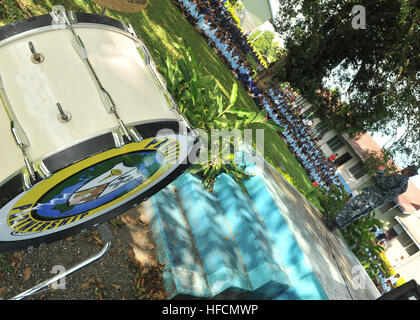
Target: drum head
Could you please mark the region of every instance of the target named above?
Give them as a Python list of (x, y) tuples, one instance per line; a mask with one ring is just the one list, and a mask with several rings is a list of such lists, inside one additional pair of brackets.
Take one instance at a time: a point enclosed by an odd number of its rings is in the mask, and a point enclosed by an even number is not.
[[(50, 177), (41, 181), (28, 190), (22, 191), (12, 199), (0, 207), (0, 251), (19, 250), (37, 246), (64, 238), (77, 233), (89, 227), (103, 222), (134, 207), (166, 186), (186, 170), (188, 166), (188, 155), (192, 151), (194, 142), (189, 135), (168, 135), (144, 139), (140, 142), (130, 143), (120, 148), (114, 148), (91, 156), (68, 166), (56, 172)], [(8, 188), (7, 184), (0, 188)]]
[(95, 0), (93, 1), (107, 8), (112, 10), (130, 13), (131, 12), (138, 12), (146, 8), (149, 3), (149, 0)]

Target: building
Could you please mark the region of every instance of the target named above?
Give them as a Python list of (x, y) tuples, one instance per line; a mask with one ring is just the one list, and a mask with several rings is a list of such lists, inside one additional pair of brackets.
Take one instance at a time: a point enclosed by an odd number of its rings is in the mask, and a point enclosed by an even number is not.
[[(395, 200), (375, 210), (375, 217), (384, 224), (382, 228), (386, 241), (384, 246), (386, 255), (396, 272), (401, 274), (407, 280), (415, 279), (420, 284), (420, 190), (410, 181), (407, 191)], [(353, 141), (347, 136), (343, 136), (332, 130), (322, 121), (314, 116), (313, 107), (300, 96), (295, 103), (303, 106), (302, 116), (306, 119), (312, 121), (314, 132), (322, 137), (317, 143), (327, 157), (337, 153), (336, 163), (338, 176), (348, 193), (358, 193), (364, 188), (374, 183), (374, 177), (367, 175), (363, 169), (363, 155), (365, 151), (378, 151), (382, 149), (368, 133)]]
[(273, 0), (241, 0), (243, 6), (242, 10), (235, 12), (240, 20), (240, 25), (242, 29), (246, 32), (252, 33), (258, 28), (269, 21), (273, 21), (277, 13), (275, 11), (273, 3)]

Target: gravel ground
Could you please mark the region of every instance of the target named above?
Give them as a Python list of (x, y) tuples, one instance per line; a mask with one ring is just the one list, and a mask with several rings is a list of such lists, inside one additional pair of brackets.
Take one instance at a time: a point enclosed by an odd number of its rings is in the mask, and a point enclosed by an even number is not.
[[(100, 259), (80, 270), (66, 277), (64, 281), (58, 283), (59, 288), (51, 286), (32, 296), (25, 298), (29, 300), (135, 300), (140, 299), (163, 300), (166, 296), (162, 281), (162, 270), (164, 266), (158, 263), (155, 247), (146, 219), (142, 214), (142, 204), (137, 208), (131, 210), (107, 222), (114, 237), (108, 252)], [(13, 252), (5, 254), (6, 265), (0, 266), (0, 298), (9, 299), (54, 276), (53, 270), (68, 269), (99, 252), (103, 245), (97, 229), (92, 229), (84, 233), (35, 249), (30, 252), (26, 251)]]

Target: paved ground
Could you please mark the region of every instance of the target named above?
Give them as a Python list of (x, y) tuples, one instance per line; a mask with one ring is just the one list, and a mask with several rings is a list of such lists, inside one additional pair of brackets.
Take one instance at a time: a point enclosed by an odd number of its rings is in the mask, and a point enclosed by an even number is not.
[[(166, 293), (163, 287), (161, 275), (162, 266), (157, 261), (153, 240), (149, 231), (148, 224), (142, 214), (142, 204), (136, 209), (131, 210), (108, 222), (114, 237), (110, 249), (101, 259), (70, 275), (65, 278), (65, 289), (58, 289), (54, 290), (50, 288), (26, 299), (31, 300), (47, 299), (52, 300), (91, 300), (95, 299), (104, 300), (165, 299)], [(63, 267), (69, 269), (83, 260), (96, 254), (102, 249), (102, 243), (97, 230), (93, 229), (87, 232), (65, 239), (31, 251), (23, 251), (8, 253), (7, 258), (8, 268), (0, 268), (0, 298), (9, 299), (22, 292), (53, 276), (53, 267), (59, 270)]]
[(333, 233), (329, 232), (321, 221), (321, 214), (311, 203), (268, 164), (266, 164), (264, 171), (264, 175), (268, 184), (268, 188), (274, 197), (277, 205), (284, 214), (284, 218), (288, 224), (290, 229), (294, 234), (305, 255), (310, 262), (315, 273), (329, 298), (332, 300), (372, 300), (378, 298), (380, 294), (362, 266), (359, 261), (346, 245), (339, 231)]

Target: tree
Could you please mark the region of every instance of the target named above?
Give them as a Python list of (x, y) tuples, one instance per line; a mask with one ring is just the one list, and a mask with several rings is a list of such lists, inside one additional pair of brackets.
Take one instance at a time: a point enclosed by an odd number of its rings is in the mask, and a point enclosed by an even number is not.
[(266, 31), (261, 34), (261, 31), (257, 31), (250, 36), (248, 40), (252, 43), (255, 48), (265, 57), (268, 63), (276, 61), (281, 51), (278, 42), (274, 41), (275, 37), (274, 33), (270, 31)]
[[(284, 36), (287, 55), (257, 77), (267, 82), (287, 81), (316, 107), (318, 115), (340, 133), (348, 133), (351, 138), (367, 131), (380, 132), (397, 137), (389, 150), (392, 154), (398, 151), (405, 153), (407, 161), (420, 163), (420, 55), (419, 0), (327, 0), (323, 1), (311, 0), (281, 0), (280, 10), (275, 22), (277, 31)], [(356, 14), (351, 12), (355, 5), (362, 5), (366, 11), (366, 29), (353, 29), (352, 22)], [(402, 134), (400, 128), (406, 128)], [(333, 78), (333, 85), (328, 83)]]
[(393, 162), (391, 154), (382, 148), (380, 151), (368, 150), (363, 153), (363, 168), (367, 174), (371, 175), (371, 176), (375, 175), (379, 167), (383, 167), (386, 174), (390, 174), (395, 173), (399, 170), (395, 163)]

